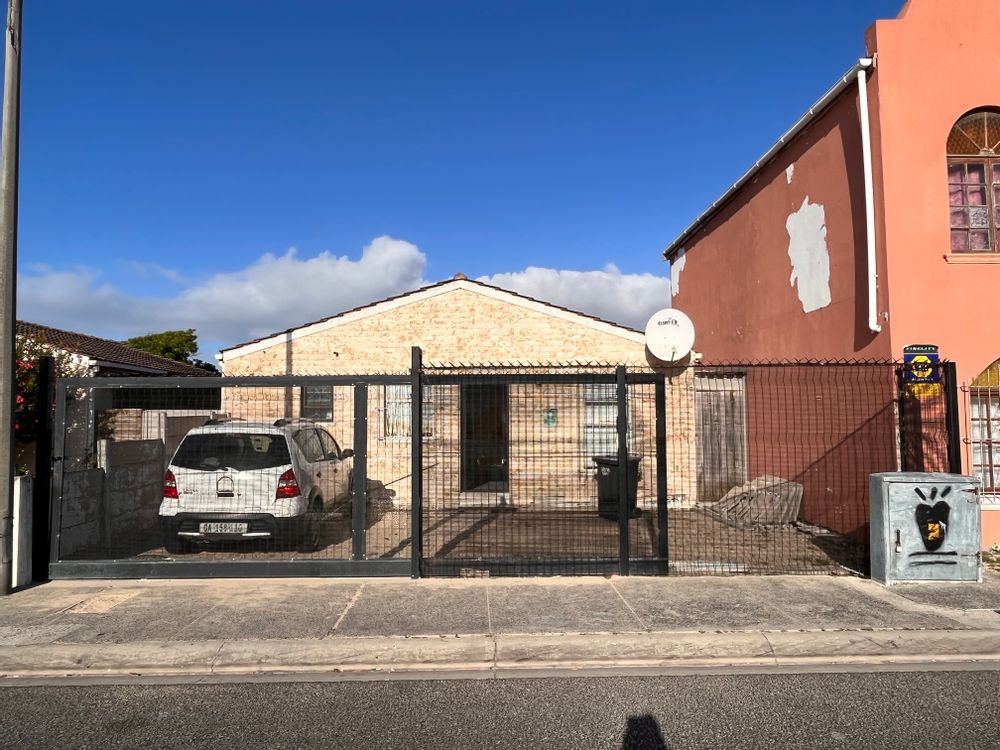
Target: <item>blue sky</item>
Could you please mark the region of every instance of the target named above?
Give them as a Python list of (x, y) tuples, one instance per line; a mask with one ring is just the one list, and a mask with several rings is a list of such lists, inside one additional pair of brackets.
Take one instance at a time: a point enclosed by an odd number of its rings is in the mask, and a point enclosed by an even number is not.
[(25, 319), (115, 338), (174, 327), (197, 327), (205, 352), (450, 276), (458, 271), (631, 324), (670, 302), (660, 250), (735, 179), (863, 52), (863, 32), (875, 18), (896, 16), (902, 0), (715, 2), (334, 2), (330, 0), (174, 0), (170, 2), (27, 0), (24, 17), (19, 314)]

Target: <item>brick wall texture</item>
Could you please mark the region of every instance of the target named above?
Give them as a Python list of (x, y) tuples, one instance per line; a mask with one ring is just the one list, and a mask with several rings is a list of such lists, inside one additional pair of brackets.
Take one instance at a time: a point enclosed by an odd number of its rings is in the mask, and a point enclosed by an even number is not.
[[(425, 363), (474, 364), (486, 363), (599, 362), (628, 365), (634, 371), (651, 371), (643, 344), (628, 337), (462, 288), (454, 288), (434, 296), (298, 337), (292, 334), (265, 348), (237, 356), (226, 354), (225, 375), (335, 374), (408, 373), (412, 346), (421, 346)], [(509, 453), (510, 501), (517, 507), (545, 503), (558, 507), (593, 503), (597, 497), (593, 467), (583, 450), (584, 418), (583, 385), (512, 386), (509, 391)], [(433, 405), (425, 446), (424, 485), (427, 504), (454, 504), (461, 491), (460, 397), (456, 386), (437, 386), (429, 396)], [(684, 505), (695, 500), (694, 377), (689, 369), (668, 370), (667, 415), (668, 492)], [(368, 475), (396, 492), (397, 504), (409, 504), (411, 470), (408, 438), (389, 434), (385, 386), (370, 386), (368, 404)], [(640, 505), (655, 505), (655, 407), (653, 386), (632, 387), (630, 405), (632, 450), (641, 456)], [(232, 415), (254, 420), (300, 415), (300, 388), (227, 389), (222, 404)], [(353, 396), (348, 386), (334, 388), (333, 420), (324, 424), (343, 447), (353, 445)], [(556, 425), (546, 424), (545, 413), (557, 409)]]

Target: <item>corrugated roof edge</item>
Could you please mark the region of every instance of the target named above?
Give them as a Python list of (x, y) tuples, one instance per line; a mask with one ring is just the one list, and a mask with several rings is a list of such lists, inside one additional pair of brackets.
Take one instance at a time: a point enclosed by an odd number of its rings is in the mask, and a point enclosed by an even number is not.
[(350, 314), (386, 303), (395, 301), (415, 294), (447, 285), (460, 283), (473, 284), (514, 296), (522, 299), (586, 318), (633, 333), (642, 333), (642, 331), (592, 315), (528, 296), (474, 279), (453, 277), (448, 279), (411, 290), (406, 292), (342, 311), (332, 315), (283, 330), (274, 332), (248, 341), (235, 344), (220, 351), (224, 353), (265, 341), (274, 337), (293, 333), (300, 329), (319, 324)]

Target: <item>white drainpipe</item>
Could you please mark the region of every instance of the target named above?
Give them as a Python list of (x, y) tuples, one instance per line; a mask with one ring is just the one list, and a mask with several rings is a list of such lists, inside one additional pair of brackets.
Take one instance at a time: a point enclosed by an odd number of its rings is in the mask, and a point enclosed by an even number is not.
[(877, 295), (876, 238), (873, 175), (867, 90), (867, 68), (871, 66), (873, 60), (866, 58), (859, 61), (857, 73), (864, 181), (867, 253), (868, 289), (867, 293), (868, 309), (868, 326), (871, 332), (877, 333), (882, 330), (878, 320)]

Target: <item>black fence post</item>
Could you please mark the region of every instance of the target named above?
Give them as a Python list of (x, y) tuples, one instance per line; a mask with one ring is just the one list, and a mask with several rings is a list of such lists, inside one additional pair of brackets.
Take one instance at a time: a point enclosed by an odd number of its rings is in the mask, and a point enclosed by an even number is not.
[(946, 425), (948, 440), (948, 453), (949, 471), (958, 474), (962, 473), (960, 422), (958, 393), (957, 370), (955, 362), (947, 360), (943, 365), (944, 372), (946, 400)]
[(37, 425), (36, 448), (34, 471), (34, 486), (32, 502), (32, 580), (39, 582), (48, 580), (48, 574), (50, 531), (49, 525), (50, 513), (50, 495), (52, 471), (52, 450), (53, 428), (52, 411), (54, 403), (54, 359), (50, 356), (39, 357), (37, 375), (38, 390), (35, 416)]
[(50, 503), (49, 524), (50, 530), (49, 563), (59, 562), (60, 537), (61, 533), (63, 478), (65, 463), (66, 403), (68, 395), (66, 381), (59, 381), (56, 385), (53, 454), (51, 458), (51, 467), (52, 477), (50, 491)]
[(896, 382), (897, 428), (897, 441), (899, 449), (899, 471), (907, 471), (910, 467), (907, 457), (908, 447), (906, 437), (907, 424), (905, 382), (905, 371), (906, 365), (898, 365), (895, 369)]
[(354, 429), (353, 484), (352, 529), (352, 560), (364, 560), (366, 555), (367, 478), (368, 414), (368, 386), (364, 383), (354, 384)]
[(420, 565), (422, 554), (422, 437), (423, 433), (422, 404), (422, 384), (421, 380), (422, 354), (420, 347), (414, 346), (411, 350), (411, 533), (411, 578), (420, 578)]
[(629, 493), (629, 475), (630, 471), (627, 440), (628, 418), (628, 405), (626, 375), (626, 368), (620, 365), (616, 369), (617, 397), (618, 476), (619, 546), (619, 573), (623, 576), (629, 575), (630, 565), (629, 526), (631, 507)]
[(657, 379), (655, 385), (656, 453), (656, 484), (658, 537), (657, 538), (657, 556), (661, 562), (663, 574), (669, 574), (668, 508), (667, 483), (666, 376), (661, 375)]

